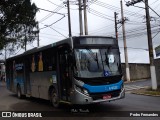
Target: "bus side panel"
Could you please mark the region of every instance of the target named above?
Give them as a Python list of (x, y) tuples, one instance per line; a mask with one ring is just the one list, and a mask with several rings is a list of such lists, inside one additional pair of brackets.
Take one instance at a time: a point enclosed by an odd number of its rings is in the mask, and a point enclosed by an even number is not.
[(13, 81), (14, 87), (13, 91), (16, 92), (17, 92), (17, 87), (19, 84), (22, 94), (24, 94), (24, 80), (25, 82), (24, 73), (24, 64), (22, 59), (17, 59), (13, 61)]
[(48, 93), (49, 87), (53, 84), (53, 80), (54, 78), (57, 79), (53, 76), (56, 76), (56, 72), (54, 71), (47, 71), (45, 72), (38, 72), (30, 73), (31, 87), (31, 96), (44, 99), (49, 100)]
[(7, 62), (7, 69), (6, 67), (7, 72), (6, 70), (7, 76), (6, 75), (7, 79), (6, 77), (7, 83), (7, 89), (8, 89), (13, 92), (16, 93), (16, 91), (17, 85), (14, 84), (18, 83), (16, 81), (16, 76), (17, 76), (16, 72), (14, 68), (13, 61), (11, 60)]
[(39, 73), (37, 72), (33, 72), (35, 73), (30, 73), (30, 77), (31, 89), (31, 96), (39, 98), (39, 89), (38, 91), (39, 84), (40, 78), (41, 80)]
[(21, 73), (17, 73), (17, 76), (15, 80), (14, 81), (14, 87), (16, 91), (17, 89), (17, 85), (20, 85), (21, 91), (23, 95), (24, 93), (24, 73), (23, 72)]

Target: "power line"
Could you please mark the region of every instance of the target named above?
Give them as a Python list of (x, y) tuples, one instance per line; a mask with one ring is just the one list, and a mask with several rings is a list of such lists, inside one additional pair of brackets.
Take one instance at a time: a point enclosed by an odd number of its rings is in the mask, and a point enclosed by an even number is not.
[(111, 18), (115, 18), (112, 16), (110, 16), (97, 11), (91, 8), (88, 8), (90, 12), (91, 11), (95, 13), (103, 15), (101, 16), (106, 16)]
[[(156, 34), (156, 35), (153, 36), (152, 39), (156, 37), (160, 32), (159, 30)], [(153, 41), (153, 43), (154, 43), (154, 42)]]
[[(147, 35), (147, 34), (146, 30), (145, 32), (141, 32), (132, 34), (127, 35), (129, 34), (126, 35), (127, 39), (138, 37), (142, 36)], [(151, 31), (153, 32), (151, 33), (158, 33), (156, 32), (160, 29), (156, 29)], [(121, 35), (120, 37), (119, 35), (119, 39), (122, 39)]]
[[(148, 5), (147, 7), (151, 9), (156, 15), (160, 17), (160, 15), (153, 9)], [(142, 1), (142, 2), (146, 3), (143, 1)]]
[(101, 31), (107, 28), (112, 27), (114, 28), (114, 24), (112, 24), (99, 28), (98, 29), (89, 31), (90, 33), (94, 33), (98, 31)]
[(126, 24), (133, 25), (140, 25), (144, 24), (145, 26), (145, 23), (142, 23), (138, 22), (140, 23), (133, 21), (130, 21), (126, 22)]
[[(44, 17), (40, 20), (39, 19), (39, 23), (44, 21), (55, 14), (55, 13), (52, 12), (57, 12), (62, 9), (62, 7), (58, 7), (55, 9), (50, 13)], [(62, 4), (64, 3), (60, 4), (60, 6), (64, 5)]]
[[(127, 31), (126, 34), (127, 39), (135, 38), (138, 37), (146, 35), (146, 31), (143, 31), (147, 29), (146, 28), (141, 26), (142, 27), (134, 28), (136, 29), (125, 30)], [(152, 33), (157, 33), (157, 31), (160, 31), (158, 30), (160, 29), (155, 27), (159, 27), (157, 26), (152, 26), (152, 28), (153, 30), (152, 29)], [(112, 36), (116, 35), (114, 34), (114, 30), (113, 32), (105, 33), (104, 32), (105, 36), (107, 34), (111, 36)], [(121, 41), (122, 39), (122, 35), (121, 37), (122, 33), (120, 31), (118, 36)], [(132, 35), (128, 33), (133, 33)], [(153, 29), (153, 28), (157, 28), (156, 29)], [(133, 32), (136, 32), (134, 33)]]
[(88, 10), (88, 12), (94, 15), (102, 18), (107, 19), (111, 21), (115, 21), (112, 19), (108, 18), (108, 16), (100, 12), (94, 10), (90, 8), (86, 9)]
[(67, 38), (67, 37), (55, 29), (48, 25), (45, 26), (48, 27), (55, 31), (64, 37)]
[[(126, 33), (138, 32), (144, 30), (146, 30), (146, 26), (142, 26), (138, 27), (129, 29), (126, 30)], [(151, 28), (155, 28), (160, 26), (154, 25), (152, 25)]]
[[(56, 6), (59, 7), (67, 9), (66, 7), (63, 7), (54, 3), (49, 0), (47, 0), (47, 1)], [(78, 7), (77, 9), (69, 8), (72, 10), (78, 10)], [(63, 4), (65, 4), (64, 2)]]
[[(146, 26), (141, 25), (141, 26), (129, 29), (126, 29), (126, 34), (132, 33), (135, 32), (137, 33), (138, 32), (146, 30)], [(114, 36), (114, 31), (113, 32), (105, 33), (106, 34), (110, 34), (108, 35)], [(152, 29), (160, 26), (154, 25), (151, 26)], [(117, 33), (119, 34), (119, 36), (123, 34), (121, 32)], [(145, 25), (145, 24), (144, 23), (144, 25)]]
[(38, 9), (49, 12), (54, 13), (61, 15), (66, 15), (64, 14), (52, 11), (46, 9), (40, 8), (38, 8)]
[(98, 0), (92, 0), (88, 3), (88, 7), (97, 1)]
[(155, 6), (157, 7), (154, 7), (154, 11), (158, 6), (159, 8), (160, 3)]
[[(93, 4), (95, 4), (105, 8), (112, 10), (113, 12), (117, 11), (115, 12), (120, 12), (120, 8), (119, 8), (115, 6), (104, 3), (104, 2), (97, 1)], [(143, 18), (143, 15), (133, 12), (126, 10), (125, 9), (125, 14), (127, 14), (131, 16), (135, 16), (138, 17)]]
[[(58, 29), (65, 31), (69, 31), (55, 26), (51, 26), (57, 29)], [(73, 32), (72, 33), (78, 34), (80, 33)], [(43, 23), (39, 23), (44, 25), (46, 24)], [(45, 28), (47, 28), (46, 25)]]
[(150, 4), (152, 5), (159, 1), (160, 0), (156, 0), (152, 3)]
[(63, 19), (65, 16), (63, 16), (63, 17), (49, 25), (42, 28), (39, 28), (39, 30), (41, 30), (51, 26), (56, 23)]
[(49, 0), (47, 0), (47, 1), (56, 6), (59, 7), (63, 8), (63, 7), (54, 3)]

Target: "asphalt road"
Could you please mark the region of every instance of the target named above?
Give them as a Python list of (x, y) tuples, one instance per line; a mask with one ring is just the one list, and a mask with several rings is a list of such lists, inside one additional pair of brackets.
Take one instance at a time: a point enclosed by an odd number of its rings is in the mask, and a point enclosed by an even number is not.
[[(125, 119), (130, 120), (139, 119), (148, 120), (153, 119), (157, 120), (160, 119), (160, 118), (156, 117), (124, 117), (127, 116), (131, 113), (142, 112), (146, 113), (150, 112), (159, 113), (159, 117), (160, 115), (160, 97), (156, 97), (148, 96), (138, 95), (127, 93), (126, 92), (126, 97), (123, 99), (111, 102), (98, 104), (96, 105), (81, 106), (77, 106), (63, 105), (58, 109), (53, 108), (48, 101), (40, 99), (32, 98), (18, 99), (16, 95), (16, 94), (13, 93), (8, 91), (4, 85), (0, 84), (0, 111), (9, 111), (16, 112), (14, 111), (23, 112), (27, 111), (38, 112), (42, 113), (42, 115), (47, 115), (48, 117), (44, 119), (49, 120), (47, 119), (53, 119), (53, 118), (50, 117), (54, 117), (54, 119), (74, 119), (83, 119), (92, 119), (92, 120), (100, 118), (101, 119), (107, 119), (105, 118), (118, 120), (117, 119), (121, 120)], [(0, 118), (0, 120), (4, 120), (7, 118)], [(34, 119), (32, 118), (27, 118), (27, 120)], [(38, 119), (43, 119), (45, 118), (37, 118)], [(131, 85), (128, 82), (127, 85)], [(139, 85), (142, 83), (138, 84), (137, 83), (135, 84)], [(14, 119), (19, 119), (17, 118), (11, 118)], [(44, 112), (44, 111), (48, 111), (49, 112)]]

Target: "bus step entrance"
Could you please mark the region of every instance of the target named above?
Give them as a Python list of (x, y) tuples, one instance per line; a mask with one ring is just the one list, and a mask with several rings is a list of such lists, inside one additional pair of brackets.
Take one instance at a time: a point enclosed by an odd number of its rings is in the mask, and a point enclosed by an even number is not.
[(26, 94), (26, 97), (31, 97), (31, 95), (30, 94)]

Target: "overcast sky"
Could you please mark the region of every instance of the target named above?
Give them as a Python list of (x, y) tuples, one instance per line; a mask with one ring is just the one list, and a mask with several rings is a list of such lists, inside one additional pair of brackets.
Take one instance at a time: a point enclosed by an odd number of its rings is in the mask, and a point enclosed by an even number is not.
[[(61, 40), (65, 38), (65, 36), (68, 37), (68, 24), (67, 11), (65, 3), (65, 0), (32, 0), (37, 6), (38, 8), (42, 8), (48, 10), (53, 11), (64, 14), (64, 15), (50, 13), (45, 11), (41, 10), (37, 13), (36, 20), (39, 21), (40, 35), (40, 46), (42, 46)], [(123, 2), (124, 11), (124, 15), (128, 20), (125, 24), (126, 30), (127, 44), (128, 48), (129, 62), (136, 63), (148, 63), (149, 61), (149, 57), (147, 49), (148, 49), (148, 44), (147, 39), (145, 19), (145, 11), (144, 9), (131, 6), (126, 8), (125, 1), (129, 1), (127, 0), (122, 0)], [(118, 12), (118, 18), (116, 19), (120, 20), (121, 18), (120, 4), (120, 0), (88, 0), (88, 9), (87, 13), (88, 21), (88, 27), (89, 35), (95, 35), (114, 36), (115, 38), (114, 19), (114, 12)], [(79, 35), (79, 20), (78, 5), (75, 4), (78, 2), (72, 2), (75, 1), (79, 1), (77, 0), (70, 0), (72, 1), (70, 6), (71, 10), (71, 21), (72, 35)], [(158, 16), (152, 11), (150, 9), (150, 14), (153, 18), (151, 23), (153, 34), (151, 35), (155, 38), (153, 38), (153, 46), (155, 47), (159, 45), (160, 45), (160, 41), (158, 38), (160, 37), (160, 33), (157, 32), (160, 31), (159, 24), (160, 20)], [(119, 44), (121, 52), (121, 57), (123, 63), (124, 61), (124, 56), (122, 30), (121, 24), (118, 24), (119, 38)], [(149, 0), (149, 4), (151, 8), (152, 8), (159, 14), (160, 14), (160, 10), (158, 6), (160, 5), (160, 0)], [(37, 42), (35, 41), (32, 45), (28, 45), (26, 49), (30, 49), (37, 46)], [(134, 6), (137, 6), (144, 7), (144, 3), (138, 3)], [(53, 24), (51, 27), (45, 28), (43, 28), (47, 26), (45, 25), (50, 25)], [(55, 29), (56, 31), (52, 30)]]

